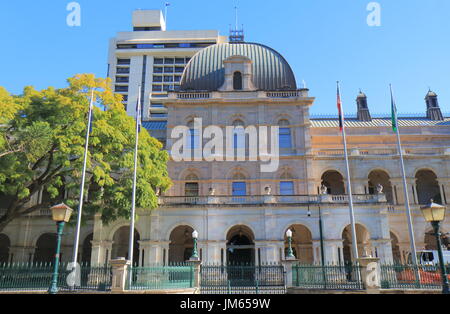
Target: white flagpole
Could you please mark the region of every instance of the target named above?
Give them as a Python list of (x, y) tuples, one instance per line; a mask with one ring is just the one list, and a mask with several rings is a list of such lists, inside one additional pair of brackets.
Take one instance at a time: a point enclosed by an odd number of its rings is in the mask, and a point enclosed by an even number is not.
[(344, 146), (344, 152), (346, 168), (347, 182), (347, 188), (349, 200), (349, 212), (351, 225), (352, 241), (352, 249), (353, 257), (356, 262), (359, 257), (356, 231), (355, 216), (354, 211), (353, 196), (352, 192), (350, 172), (346, 137), (345, 118), (344, 111), (342, 105), (342, 99), (340, 96), (340, 89), (339, 82), (337, 82), (338, 87), (338, 91), (341, 104), (342, 126), (342, 134)]
[(417, 256), (417, 252), (415, 242), (413, 225), (409, 198), (407, 181), (406, 180), (406, 175), (404, 161), (403, 152), (401, 144), (401, 140), (398, 121), (397, 110), (394, 98), (392, 86), (390, 83), (391, 100), (392, 102), (392, 108), (394, 116), (396, 127), (397, 143), (400, 160), (403, 184), (404, 190), (405, 204), (407, 215), (408, 226), (409, 232), (410, 242), (412, 258), (413, 265), (418, 265)]
[[(78, 252), (80, 233), (82, 216), (82, 212), (84, 199), (84, 190), (86, 175), (87, 162), (89, 142), (90, 133), (92, 121), (92, 115), (94, 99), (94, 89), (92, 89), (88, 117), (88, 123), (86, 133), (84, 159), (82, 174), (82, 180), (80, 190), (80, 194), (78, 212), (76, 231), (74, 244), (73, 251), (72, 265), (72, 270), (76, 268), (78, 257)], [(75, 285), (75, 279), (71, 285), (72, 289)]]
[[(134, 163), (134, 171), (132, 193), (132, 197), (131, 220), (130, 226), (129, 245), (129, 259), (131, 262), (131, 267), (133, 267), (134, 249), (134, 234), (135, 226), (136, 204), (136, 187), (137, 177), (138, 155), (139, 133), (141, 121), (140, 120), (141, 114), (140, 116), (141, 106), (141, 86), (139, 86), (138, 93), (138, 101), (136, 113), (136, 138), (135, 142)], [(130, 273), (131, 275), (131, 270)]]

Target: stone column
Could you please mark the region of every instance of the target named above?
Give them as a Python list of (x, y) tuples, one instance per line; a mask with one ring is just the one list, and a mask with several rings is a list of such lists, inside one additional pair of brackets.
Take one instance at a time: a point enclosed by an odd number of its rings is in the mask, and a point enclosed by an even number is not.
[(321, 241), (319, 240), (314, 240), (313, 243), (313, 260), (314, 264), (321, 264), (322, 259), (321, 258)]
[(366, 194), (365, 191), (365, 186), (367, 185), (368, 181), (367, 179), (352, 179), (353, 193), (356, 194)]
[(101, 266), (110, 261), (111, 259), (112, 241), (92, 241), (92, 245), (91, 264), (93, 266)]
[(200, 288), (201, 280), (201, 275), (200, 273), (202, 261), (200, 260), (190, 260), (189, 263), (191, 263), (193, 265), (194, 271), (194, 278), (193, 287), (197, 288), (198, 289)]
[(378, 257), (375, 254), (371, 257), (377, 257), (379, 258), (382, 263), (389, 263), (389, 264), (393, 263), (393, 257), (391, 240), (389, 239), (380, 239), (376, 240), (371, 240), (373, 249), (378, 253)]
[(289, 288), (294, 286), (293, 281), (293, 266), (298, 263), (298, 260), (297, 259), (294, 259), (290, 260), (286, 260), (282, 261), (282, 265), (284, 266), (286, 282), (286, 287)]
[(324, 240), (324, 241), (325, 263), (330, 264), (338, 264), (339, 262), (338, 248), (342, 246), (343, 239), (338, 239), (340, 240)]
[(131, 264), (131, 262), (126, 260), (125, 261), (125, 257), (120, 259), (114, 260), (111, 261), (112, 271), (112, 285), (111, 289), (113, 293), (124, 292), (126, 288), (126, 282), (128, 275), (128, 268)]
[(168, 259), (169, 250), (169, 246), (170, 242), (166, 242), (162, 241), (158, 242), (154, 241), (141, 241), (141, 246), (145, 253), (144, 258), (144, 265), (142, 266), (159, 265), (165, 263), (164, 258), (163, 249), (166, 248), (166, 259)]
[(285, 255), (280, 256), (280, 248), (282, 248), (282, 253), (284, 250), (284, 241), (255, 241), (255, 261), (257, 266), (259, 264), (258, 257), (258, 250), (261, 254), (260, 259), (262, 264), (272, 263), (281, 261)]
[(207, 241), (205, 246), (206, 250), (206, 253), (204, 250), (203, 254), (204, 254), (203, 258), (206, 263), (211, 264), (220, 264), (222, 263), (221, 258), (221, 253), (223, 249), (223, 251), (224, 256), (223, 257), (224, 261), (223, 261), (225, 265), (226, 262), (226, 250), (227, 242), (225, 241)]

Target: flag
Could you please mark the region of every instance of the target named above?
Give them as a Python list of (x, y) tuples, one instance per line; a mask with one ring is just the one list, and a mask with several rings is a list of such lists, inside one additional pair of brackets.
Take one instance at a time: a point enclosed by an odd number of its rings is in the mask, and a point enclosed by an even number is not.
[(171, 3), (167, 2), (165, 4), (166, 7), (170, 6), (170, 4)]
[(397, 110), (393, 94), (392, 89), (392, 85), (390, 89), (391, 93), (391, 108), (392, 128), (394, 132), (397, 132), (398, 127)]
[(337, 104), (339, 116), (339, 124), (340, 130), (342, 133), (344, 126), (344, 119), (343, 115), (341, 99), (339, 86), (339, 82), (338, 81), (337, 90)]

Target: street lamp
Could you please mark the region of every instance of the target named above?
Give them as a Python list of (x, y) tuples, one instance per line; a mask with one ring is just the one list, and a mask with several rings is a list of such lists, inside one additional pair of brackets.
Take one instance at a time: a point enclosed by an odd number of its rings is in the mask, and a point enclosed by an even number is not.
[(55, 221), (57, 225), (57, 244), (55, 257), (54, 264), (54, 270), (51, 285), (48, 291), (49, 294), (58, 294), (58, 289), (57, 284), (60, 258), (60, 254), (61, 240), (65, 223), (69, 222), (73, 210), (65, 204), (61, 204), (55, 206), (51, 208), (53, 221)]
[(421, 210), (426, 221), (431, 223), (433, 227), (437, 242), (439, 261), (441, 270), (441, 274), (443, 283), (443, 294), (450, 294), (449, 283), (445, 267), (442, 249), (440, 226), (441, 222), (445, 219), (445, 213), (446, 207), (435, 203), (431, 199), (430, 204), (421, 208)]
[(193, 234), (192, 232), (192, 237), (194, 242), (194, 246), (191, 258), (191, 260), (199, 260), (198, 249), (198, 239), (199, 235), (198, 231), (194, 230)]
[(289, 260), (290, 259), (295, 259), (295, 257), (293, 253), (292, 246), (292, 241), (293, 233), (289, 228), (286, 233), (286, 234), (288, 241), (288, 249), (286, 258)]

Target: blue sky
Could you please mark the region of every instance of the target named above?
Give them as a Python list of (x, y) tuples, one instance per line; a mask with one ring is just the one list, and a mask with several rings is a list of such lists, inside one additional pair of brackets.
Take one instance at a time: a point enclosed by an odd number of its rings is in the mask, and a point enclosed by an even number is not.
[[(304, 79), (312, 95), (317, 99), (311, 111), (316, 114), (336, 114), (336, 79), (341, 81), (344, 106), (347, 113), (356, 111), (355, 99), (360, 87), (368, 96), (370, 109), (374, 113), (389, 113), (389, 83), (393, 83), (400, 113), (425, 113), (424, 97), (429, 87), (438, 93), (443, 112), (450, 112), (450, 0), (377, 0), (381, 7), (381, 27), (368, 27), (366, 20), (369, 13), (365, 8), (371, 0), (289, 0), (279, 1), (239, 0), (239, 21), (244, 24), (247, 41), (258, 42), (272, 47), (282, 53), (291, 65), (296, 75), (299, 87)], [(111, 1), (103, 0), (79, 0), (82, 10), (81, 27), (70, 28), (66, 24), (66, 6), (70, 0), (2, 1), (0, 12), (0, 31), (2, 42), (0, 53), (0, 84), (13, 93), (21, 93), (23, 86), (32, 85), (40, 89), (49, 86), (64, 87), (66, 78), (78, 73), (94, 73), (99, 76), (106, 76), (108, 40), (118, 31), (131, 30), (131, 12), (135, 9), (163, 9), (165, 1), (146, 0)], [(222, 35), (228, 35), (230, 24), (234, 24), (234, 7), (237, 0), (170, 0), (168, 28), (173, 30), (192, 29), (219, 29)]]

